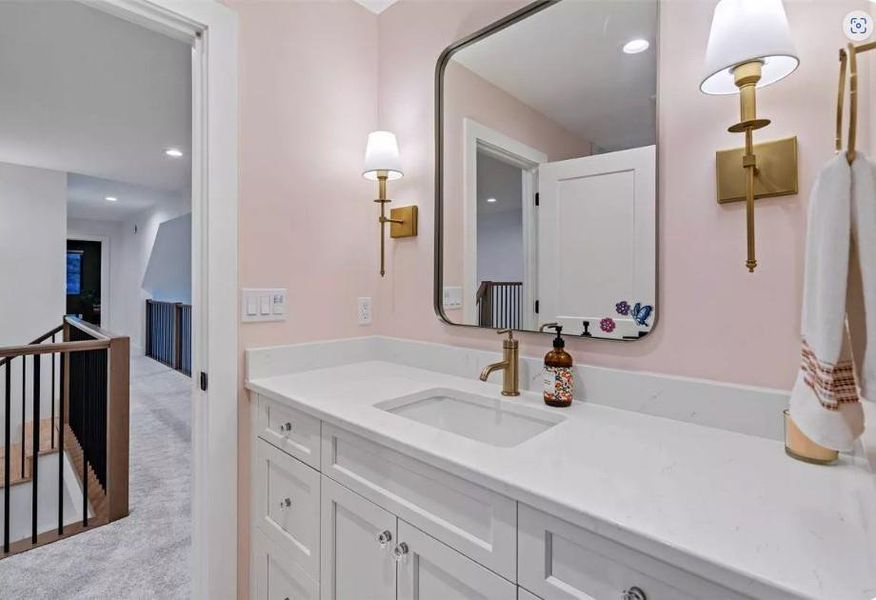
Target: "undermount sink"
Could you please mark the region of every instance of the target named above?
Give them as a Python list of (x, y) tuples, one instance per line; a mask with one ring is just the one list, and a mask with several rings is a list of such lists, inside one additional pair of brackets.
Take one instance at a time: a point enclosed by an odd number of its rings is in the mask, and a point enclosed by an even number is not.
[(542, 433), (565, 420), (563, 416), (496, 398), (492, 398), (450, 389), (439, 388), (429, 390), (376, 404), (376, 408), (446, 431), (498, 447), (513, 447)]

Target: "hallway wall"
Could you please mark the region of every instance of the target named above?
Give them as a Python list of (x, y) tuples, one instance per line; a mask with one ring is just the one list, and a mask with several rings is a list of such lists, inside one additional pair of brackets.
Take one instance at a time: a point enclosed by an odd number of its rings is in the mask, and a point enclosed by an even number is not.
[(66, 173), (5, 163), (0, 163), (0, 346), (24, 344), (59, 325), (65, 310), (66, 195)]

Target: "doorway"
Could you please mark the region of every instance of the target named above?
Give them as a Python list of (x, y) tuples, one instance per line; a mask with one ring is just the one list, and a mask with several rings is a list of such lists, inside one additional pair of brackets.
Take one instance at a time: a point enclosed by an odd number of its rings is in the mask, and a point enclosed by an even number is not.
[(102, 270), (102, 242), (98, 241), (74, 240), (68, 240), (66, 255), (66, 314), (76, 316), (94, 325), (101, 326)]
[[(192, 559), (176, 561), (191, 577), (191, 597), (230, 598), (236, 596), (237, 512), (237, 439), (228, 433), (237, 431), (238, 400), (237, 289), (237, 26), (235, 12), (218, 2), (175, 2), (171, 0), (103, 0), (86, 5), (187, 45), (186, 56), (191, 68), (190, 128), (191, 185), (186, 194), (191, 200), (192, 368), (201, 384), (194, 390), (191, 407), (186, 407), (185, 416), (192, 424), (187, 447), (192, 449), (192, 485), (176, 487), (192, 509)], [(91, 173), (93, 186), (81, 204), (80, 222), (95, 219), (85, 212), (94, 204), (123, 206), (125, 198), (135, 200), (133, 193), (101, 192), (97, 186), (108, 179), (116, 183), (125, 178), (109, 178), (101, 173)], [(127, 219), (107, 228), (104, 248), (113, 247), (126, 236), (143, 239), (155, 221), (139, 220), (126, 227)], [(160, 140), (147, 160), (155, 162), (177, 160), (179, 150)], [(128, 304), (119, 294), (128, 294), (132, 286), (112, 286), (114, 311), (121, 319)], [(64, 240), (54, 252), (58, 275), (53, 280), (62, 285)], [(101, 284), (101, 320), (105, 328), (108, 318), (105, 308), (110, 295), (108, 286)], [(71, 9), (82, 8), (78, 3), (40, 4), (48, 12), (60, 6)], [(123, 261), (113, 259), (113, 268), (125, 275)], [(54, 83), (64, 78), (32, 78), (40, 83)], [(107, 36), (83, 36), (84, 40), (103, 41)], [(142, 31), (112, 39), (142, 37)], [(155, 514), (169, 513), (160, 502)], [(64, 167), (71, 174), (87, 170)], [(149, 539), (149, 534), (132, 538), (133, 541)], [(51, 313), (58, 316), (63, 310), (60, 305)], [(51, 296), (63, 303), (61, 292)], [(62, 100), (63, 93), (46, 96)], [(9, 3), (11, 8), (30, 5)], [(100, 56), (116, 57), (111, 51)], [(143, 321), (137, 318), (135, 324), (142, 327)], [(145, 299), (136, 306), (145, 308)], [(166, 552), (160, 557), (169, 563)], [(111, 145), (94, 145), (99, 149)]]
[[(547, 161), (547, 154), (466, 117), (464, 121), (464, 165), (463, 314), (465, 324), (518, 329), (533, 329), (536, 325), (535, 299), (536, 263), (535, 256), (537, 221), (535, 206), (539, 165)], [(492, 254), (512, 252), (521, 258), (514, 261), (512, 272), (491, 270), (489, 261), (483, 262), (481, 254), (490, 255), (485, 247), (490, 238), (499, 245)], [(499, 282), (486, 280), (482, 276), (502, 276)], [(501, 214), (503, 207), (508, 209), (507, 214)]]

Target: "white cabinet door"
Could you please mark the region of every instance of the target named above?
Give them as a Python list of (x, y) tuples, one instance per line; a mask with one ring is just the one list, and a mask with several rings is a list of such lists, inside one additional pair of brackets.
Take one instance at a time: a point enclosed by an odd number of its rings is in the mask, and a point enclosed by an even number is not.
[(510, 582), (400, 519), (398, 523), (399, 557), (399, 576), (398, 600), (517, 600), (517, 587)]
[(285, 551), (274, 544), (260, 531), (256, 530), (253, 534), (253, 540), (250, 591), (250, 600), (317, 600), (319, 596), (317, 583), (309, 577), (295, 562), (290, 559)]
[[(589, 321), (591, 334), (601, 337), (637, 336), (641, 331), (648, 332), (654, 317), (642, 320), (646, 325), (616, 313), (615, 304), (622, 300), (631, 304), (655, 305), (656, 286), (656, 147), (639, 148), (543, 164), (539, 168), (538, 251), (538, 296), (541, 322), (558, 321), (570, 336), (583, 333), (583, 321)], [(602, 317), (614, 318), (617, 328), (610, 333), (597, 330)]]
[(321, 600), (396, 600), (396, 566), (392, 551), (396, 543), (396, 517), (355, 493), (341, 486), (327, 477), (322, 475), (322, 498), (321, 591)]

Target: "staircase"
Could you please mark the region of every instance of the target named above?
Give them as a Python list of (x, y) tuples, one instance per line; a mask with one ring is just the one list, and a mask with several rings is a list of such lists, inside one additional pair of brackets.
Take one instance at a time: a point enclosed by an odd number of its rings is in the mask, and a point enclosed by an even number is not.
[[(129, 377), (130, 355), (128, 338), (116, 336), (73, 317), (65, 317), (61, 325), (23, 346), (0, 347), (0, 520), (0, 559), (45, 544), (53, 542), (124, 517), (128, 514)], [(19, 406), (22, 414), (15, 414), (12, 408)]]
[[(33, 452), (33, 422), (28, 421), (25, 425), (24, 440), (24, 449), (21, 442), (13, 443), (10, 448), (10, 487), (30, 482), (32, 478)], [(40, 425), (40, 433), (39, 437), (40, 447), (38, 452), (40, 456), (57, 453), (58, 427), (58, 422), (56, 418), (54, 430), (51, 419), (42, 419)], [(5, 447), (0, 446), (0, 489), (4, 489), (5, 481)]]
[[(106, 494), (93, 469), (89, 463), (87, 471), (87, 494), (89, 503), (97, 520), (101, 521), (105, 520), (106, 514)], [(65, 425), (65, 449), (75, 471), (82, 482), (83, 464), (84, 457), (83, 451), (75, 435), (68, 425)]]

